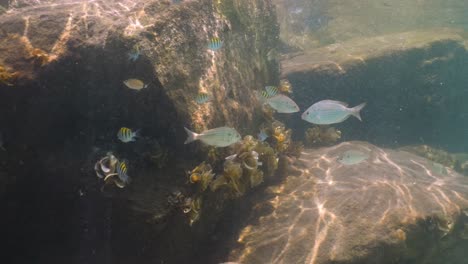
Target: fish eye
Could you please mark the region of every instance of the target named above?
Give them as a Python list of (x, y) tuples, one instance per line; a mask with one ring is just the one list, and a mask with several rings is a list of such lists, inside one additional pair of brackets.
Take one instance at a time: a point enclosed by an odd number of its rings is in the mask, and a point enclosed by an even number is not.
[(307, 110), (306, 115), (309, 115), (309, 111), (308, 112)]

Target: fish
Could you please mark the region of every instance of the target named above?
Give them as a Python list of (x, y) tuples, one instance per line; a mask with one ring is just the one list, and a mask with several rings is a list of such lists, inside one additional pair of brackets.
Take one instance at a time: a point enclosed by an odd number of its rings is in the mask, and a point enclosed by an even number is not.
[(212, 98), (209, 94), (205, 93), (200, 93), (194, 98), (195, 102), (199, 104), (203, 104), (208, 102), (212, 100)]
[(356, 150), (349, 150), (344, 152), (339, 156), (337, 160), (340, 163), (344, 165), (351, 165), (358, 164), (369, 158), (369, 155), (360, 151)]
[(128, 88), (139, 91), (140, 90), (148, 87), (148, 84), (146, 84), (142, 81), (138, 79), (128, 79), (122, 82), (128, 87)]
[(299, 107), (298, 106), (292, 99), (285, 95), (279, 94), (267, 99), (265, 102), (269, 105), (275, 110), (279, 113), (294, 113), (300, 111)]
[(209, 49), (215, 51), (219, 50), (223, 45), (223, 41), (221, 41), (218, 37), (214, 37), (210, 39), (208, 46)]
[(139, 130), (135, 131), (133, 131), (129, 128), (123, 127), (121, 127), (118, 132), (117, 135), (118, 139), (125, 143), (136, 141), (136, 137), (140, 136), (139, 135)]
[(265, 98), (270, 98), (278, 94), (278, 88), (274, 86), (265, 86), (265, 89), (267, 97)]
[(187, 144), (197, 140), (199, 140), (208, 145), (218, 147), (225, 147), (233, 144), (241, 140), (241, 136), (234, 128), (226, 127), (220, 127), (208, 130), (198, 134), (184, 127), (185, 131), (186, 131), (188, 136), (184, 144)]
[(133, 49), (126, 55), (128, 55), (128, 59), (131, 61), (135, 62), (139, 57), (141, 53), (140, 50), (139, 45), (135, 45)]
[(311, 106), (302, 114), (301, 118), (306, 121), (314, 124), (325, 125), (339, 123), (345, 121), (350, 115), (354, 116), (361, 121), (360, 111), (365, 107), (366, 103), (362, 103), (352, 108), (348, 108), (346, 103), (338, 101), (330, 100), (324, 100), (316, 103)]
[(443, 165), (439, 163), (434, 162), (433, 161), (432, 166), (433, 171), (434, 171), (439, 174), (443, 175), (447, 175), (448, 173), (447, 168)]
[(267, 133), (266, 134), (265, 130), (262, 129), (257, 135), (259, 141), (263, 142), (264, 141), (269, 137)]
[(116, 170), (118, 176), (121, 181), (125, 183), (129, 183), (130, 182), (130, 178), (127, 173), (127, 165), (125, 161), (123, 161), (119, 163)]

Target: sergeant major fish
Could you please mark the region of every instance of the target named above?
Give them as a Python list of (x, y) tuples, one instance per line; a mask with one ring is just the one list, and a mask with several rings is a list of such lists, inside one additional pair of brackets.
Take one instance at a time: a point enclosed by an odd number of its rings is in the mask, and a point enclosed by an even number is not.
[(219, 147), (225, 147), (238, 142), (241, 138), (240, 134), (234, 129), (229, 127), (220, 127), (213, 129), (207, 130), (199, 134), (196, 133), (184, 127), (185, 131), (187, 132), (188, 136), (184, 144), (190, 143), (196, 140), (199, 140), (208, 145)]
[(133, 131), (129, 128), (123, 127), (121, 128), (120, 128), (117, 134), (118, 139), (125, 143), (136, 141), (136, 137), (140, 136), (139, 135), (139, 130), (135, 131)]
[(197, 104), (203, 104), (208, 102), (212, 100), (212, 97), (206, 93), (200, 93), (194, 98), (196, 99), (194, 99)]
[(208, 46), (209, 49), (215, 51), (219, 50), (223, 45), (223, 41), (221, 41), (218, 37), (214, 37), (210, 39)]
[(352, 115), (362, 121), (360, 115), (360, 111), (365, 107), (366, 103), (361, 104), (352, 108), (348, 108), (346, 103), (338, 101), (330, 100), (323, 100), (312, 105), (302, 114), (301, 118), (306, 121), (312, 123), (321, 125), (325, 125), (343, 122)]
[(268, 99), (264, 102), (266, 103), (279, 113), (294, 113), (299, 111), (300, 110), (298, 106), (292, 99), (285, 95), (279, 94)]
[(265, 86), (265, 90), (267, 98), (269, 98), (274, 96), (278, 94), (278, 88), (274, 86)]
[[(116, 169), (117, 174), (119, 178), (123, 183), (127, 184), (130, 182), (130, 178), (127, 173), (127, 165), (125, 161), (119, 163)], [(119, 184), (118, 186), (120, 187)]]

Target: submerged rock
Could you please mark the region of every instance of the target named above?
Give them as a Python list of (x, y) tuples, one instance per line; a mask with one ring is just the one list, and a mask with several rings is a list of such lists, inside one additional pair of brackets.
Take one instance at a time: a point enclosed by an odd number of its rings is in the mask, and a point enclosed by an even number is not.
[[(304, 151), (300, 159), (294, 161), (290, 176), (281, 184), (268, 189), (269, 198), (258, 203), (251, 214), (250, 219), (237, 238), (237, 246), (231, 252), (229, 260), (235, 259), (241, 263), (311, 263), (315, 264), (338, 263), (465, 263), (456, 257), (467, 247), (466, 232), (468, 201), (468, 179), (447, 168), (443, 174), (433, 169), (432, 162), (423, 158), (407, 152), (381, 148), (362, 142), (346, 142), (333, 147)], [(361, 163), (350, 165), (342, 165), (336, 159), (344, 151), (355, 150), (368, 153), (369, 158)]]

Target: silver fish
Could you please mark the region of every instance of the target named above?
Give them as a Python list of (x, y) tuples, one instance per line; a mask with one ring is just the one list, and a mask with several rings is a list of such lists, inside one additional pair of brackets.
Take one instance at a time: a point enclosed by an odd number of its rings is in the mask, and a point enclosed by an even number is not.
[(184, 144), (187, 144), (196, 140), (199, 140), (208, 145), (219, 147), (225, 147), (235, 143), (241, 140), (241, 136), (234, 128), (226, 127), (220, 127), (202, 132), (202, 133), (198, 134), (184, 127), (185, 131), (187, 132), (188, 136)]
[(292, 99), (285, 95), (279, 94), (277, 95), (267, 99), (266, 102), (269, 105), (275, 110), (279, 113), (294, 113), (299, 111), (300, 110), (298, 106)]
[(434, 171), (439, 174), (443, 175), (447, 175), (448, 173), (447, 168), (443, 165), (439, 163), (434, 162), (433, 161), (432, 166), (433, 171)]
[(360, 151), (356, 150), (348, 150), (343, 153), (340, 156), (337, 161), (342, 164), (347, 165), (352, 165), (360, 163), (364, 161), (369, 158), (369, 155)]
[(306, 121), (312, 123), (321, 125), (339, 123), (344, 121), (352, 115), (362, 121), (360, 115), (360, 111), (365, 107), (366, 103), (361, 104), (352, 108), (348, 108), (346, 103), (338, 101), (330, 100), (323, 100), (312, 105), (302, 114), (301, 118)]
[(264, 141), (268, 138), (268, 134), (263, 130), (259, 130), (261, 131), (257, 134), (258, 140), (263, 142)]

